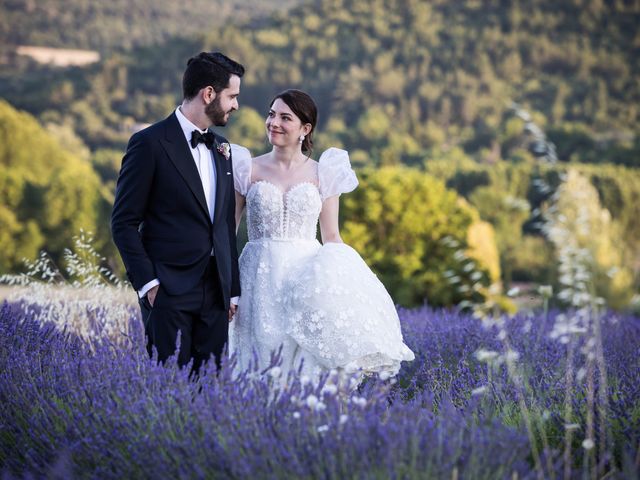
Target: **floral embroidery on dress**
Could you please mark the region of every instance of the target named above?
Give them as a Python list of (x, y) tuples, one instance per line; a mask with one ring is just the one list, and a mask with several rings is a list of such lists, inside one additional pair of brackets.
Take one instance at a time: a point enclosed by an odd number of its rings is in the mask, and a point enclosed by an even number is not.
[(302, 364), (304, 373), (313, 377), (328, 369), (398, 372), (401, 361), (413, 359), (413, 354), (403, 342), (395, 306), (384, 287), (354, 249), (344, 244), (328, 244), (323, 246), (316, 240), (318, 221), (323, 202), (326, 198), (353, 190), (358, 184), (350, 165), (346, 151), (331, 148), (320, 157), (318, 169), (318, 185), (311, 182), (301, 182), (285, 192), (265, 179), (251, 183), (251, 159), (248, 150), (234, 147), (234, 171), (236, 190), (246, 198), (248, 241), (240, 257), (241, 298), (237, 318), (230, 324), (229, 343), (230, 352), (237, 355), (239, 368), (244, 369), (257, 359), (262, 368), (268, 365), (274, 351), (280, 349), (283, 370), (296, 369)]

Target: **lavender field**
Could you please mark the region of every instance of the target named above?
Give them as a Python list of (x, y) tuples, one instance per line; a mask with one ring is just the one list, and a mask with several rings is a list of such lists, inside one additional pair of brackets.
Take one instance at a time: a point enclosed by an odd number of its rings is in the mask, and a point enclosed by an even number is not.
[(637, 478), (639, 469), (640, 407), (640, 318), (608, 312), (590, 319), (591, 328), (583, 329), (585, 312), (534, 314), (484, 321), (465, 314), (426, 308), (400, 311), (405, 339), (416, 355), (416, 361), (405, 365), (396, 379), (367, 378), (355, 391), (330, 375), (317, 387), (304, 378), (289, 377), (281, 389), (279, 367), (232, 377), (228, 363), (217, 375), (209, 371), (196, 382), (188, 380), (188, 369), (158, 366), (146, 356), (140, 321), (133, 308), (114, 334), (107, 310), (96, 309), (86, 302), (84, 320), (91, 324), (89, 338), (68, 325), (64, 330), (55, 322), (44, 322), (41, 308), (5, 303), (0, 314), (0, 465), (4, 478), (51, 476), (57, 478), (467, 478)]

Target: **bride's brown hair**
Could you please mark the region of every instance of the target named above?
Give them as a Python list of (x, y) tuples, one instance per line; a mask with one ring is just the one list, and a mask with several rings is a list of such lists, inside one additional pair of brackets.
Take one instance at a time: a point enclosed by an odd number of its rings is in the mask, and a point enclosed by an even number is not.
[(317, 123), (318, 114), (316, 104), (310, 95), (303, 91), (296, 89), (287, 89), (274, 97), (270, 103), (270, 107), (278, 99), (282, 100), (304, 124), (311, 124), (311, 131), (305, 137), (301, 146), (303, 152), (311, 153), (313, 146), (313, 133)]

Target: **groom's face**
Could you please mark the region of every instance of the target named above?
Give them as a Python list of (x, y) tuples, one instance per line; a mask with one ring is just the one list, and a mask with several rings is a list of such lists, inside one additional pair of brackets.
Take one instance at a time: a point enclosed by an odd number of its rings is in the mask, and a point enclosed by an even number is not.
[(231, 75), (227, 88), (217, 93), (215, 99), (205, 107), (205, 113), (211, 121), (214, 126), (224, 126), (227, 124), (230, 114), (239, 108), (238, 102), (237, 98), (240, 92), (240, 78), (235, 75)]

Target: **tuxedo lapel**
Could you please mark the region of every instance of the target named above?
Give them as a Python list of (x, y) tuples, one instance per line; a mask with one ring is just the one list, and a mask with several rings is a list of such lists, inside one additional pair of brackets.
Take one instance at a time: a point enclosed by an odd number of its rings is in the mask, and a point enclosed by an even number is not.
[(209, 218), (208, 208), (201, 180), (190, 150), (178, 121), (174, 112), (166, 121), (166, 133), (165, 138), (161, 140), (163, 146), (170, 159), (196, 198), (201, 207)]
[(216, 141), (212, 149), (214, 165), (216, 172), (216, 188), (214, 218), (214, 223), (219, 220), (222, 212), (222, 208), (225, 196), (225, 192), (228, 182), (226, 177), (227, 177), (228, 162), (224, 156), (218, 151), (218, 147), (220, 144), (218, 137), (216, 135)]

